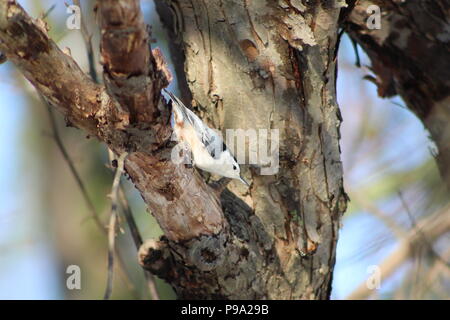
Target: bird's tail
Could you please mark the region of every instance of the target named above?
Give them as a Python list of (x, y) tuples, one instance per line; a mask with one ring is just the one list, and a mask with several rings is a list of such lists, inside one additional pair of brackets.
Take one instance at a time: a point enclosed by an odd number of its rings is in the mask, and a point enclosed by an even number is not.
[(186, 110), (187, 109), (183, 102), (172, 93), (165, 89), (163, 89), (164, 93), (165, 93), (169, 96), (172, 101), (172, 108), (176, 115), (176, 121), (186, 121), (191, 122), (191, 120)]

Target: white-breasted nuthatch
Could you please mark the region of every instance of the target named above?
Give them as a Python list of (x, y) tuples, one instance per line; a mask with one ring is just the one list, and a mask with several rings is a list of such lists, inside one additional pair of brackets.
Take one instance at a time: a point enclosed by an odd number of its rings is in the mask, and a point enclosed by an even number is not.
[(164, 89), (164, 92), (171, 98), (172, 110), (171, 123), (178, 142), (184, 142), (188, 147), (191, 152), (193, 165), (205, 171), (225, 177), (237, 179), (248, 186), (250, 185), (241, 177), (240, 171), (240, 167), (236, 160), (230, 151), (226, 146), (221, 136), (217, 132), (210, 128), (195, 114), (189, 109), (174, 95), (170, 92)]

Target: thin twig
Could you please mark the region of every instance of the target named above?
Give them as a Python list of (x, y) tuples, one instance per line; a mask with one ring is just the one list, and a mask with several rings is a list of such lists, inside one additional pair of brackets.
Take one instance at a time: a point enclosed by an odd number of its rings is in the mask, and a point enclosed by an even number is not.
[(149, 271), (148, 270), (144, 270), (144, 275), (150, 294), (152, 300), (160, 300), (159, 294), (156, 287), (155, 278), (153, 274)]
[[(41, 96), (42, 101), (47, 108), (49, 113), (50, 120), (52, 132), (52, 137), (54, 138), (57, 145), (62, 154), (64, 159), (68, 165), (72, 174), (74, 177), (85, 201), (97, 226), (104, 235), (107, 235), (107, 229), (104, 224), (100, 220), (99, 215), (92, 202), (87, 192), (83, 182), (80, 175), (76, 169), (62, 141), (56, 122), (53, 111), (49, 105), (45, 101)], [(135, 297), (137, 297), (136, 292), (136, 288), (132, 285), (131, 281), (131, 277), (126, 271), (125, 264), (118, 248), (115, 248), (115, 253), (118, 258), (119, 264), (124, 276), (123, 279), (126, 284), (130, 289)]]
[[(425, 292), (432, 291), (434, 286), (440, 282), (436, 279), (441, 275), (445, 278), (450, 278), (450, 270), (444, 266), (438, 261), (435, 261), (425, 276), (423, 276), (423, 285), (421, 286), (422, 296), (425, 296)], [(445, 260), (450, 259), (450, 249), (447, 249), (442, 255)], [(446, 293), (446, 294), (439, 298), (442, 299), (450, 299), (450, 293)]]
[[(409, 231), (408, 237), (402, 240), (396, 250), (379, 264), (380, 273), (383, 280), (388, 278), (405, 262), (410, 258), (413, 252), (413, 248), (417, 245), (421, 238), (416, 229)], [(426, 234), (427, 238), (434, 241), (435, 239), (449, 231), (450, 226), (450, 222), (447, 218), (450, 208), (448, 205), (447, 207), (443, 208), (431, 216), (424, 219), (419, 224), (422, 231)], [(368, 298), (375, 292), (368, 287), (365, 279), (346, 299), (352, 300), (359, 300)]]
[[(142, 245), (143, 241), (136, 223), (123, 187), (122, 183), (120, 183), (119, 188), (119, 199), (124, 216), (127, 223), (128, 224), (133, 241), (137, 250), (139, 250), (140, 246)], [(154, 277), (152, 273), (144, 269), (144, 275), (150, 295), (151, 299), (156, 300), (160, 300), (159, 294), (158, 294)], [(110, 150), (108, 150), (109, 157), (110, 161), (114, 160), (114, 153)]]
[[(81, 16), (81, 23), (80, 27), (82, 36), (84, 40), (87, 52), (88, 61), (89, 67), (89, 73), (91, 77), (94, 82), (98, 83), (98, 78), (95, 66), (95, 60), (93, 48), (92, 43), (92, 35), (89, 31), (87, 27), (85, 19), (83, 17), (83, 13)], [(79, 0), (73, 0), (73, 3), (78, 6), (81, 11), (81, 5)]]
[(84, 199), (87, 205), (91, 215), (99, 229), (106, 234), (106, 228), (100, 219), (98, 213), (95, 208), (88, 194), (84, 184), (74, 165), (74, 164), (67, 151), (62, 141), (56, 122), (52, 107), (48, 105), (48, 104), (42, 96), (41, 98), (42, 101), (47, 108), (53, 137), (58, 147), (61, 152), (64, 159), (68, 165), (71, 172), (74, 177)]
[(108, 237), (108, 267), (107, 280), (107, 284), (104, 296), (105, 301), (106, 300), (110, 299), (112, 293), (113, 281), (114, 258), (115, 244), (115, 233), (117, 216), (114, 209), (111, 213), (110, 220), (108, 228), (109, 228)]
[(139, 249), (143, 242), (142, 238), (140, 234), (136, 223), (134, 219), (127, 199), (125, 194), (122, 183), (119, 187), (119, 200), (123, 210), (124, 215), (130, 230), (136, 249)]
[(352, 199), (358, 204), (362, 205), (363, 209), (367, 209), (368, 212), (377, 218), (396, 236), (397, 240), (400, 240), (407, 237), (407, 233), (402, 227), (397, 224), (397, 222), (388, 215), (381, 210), (375, 205), (366, 200), (363, 196), (360, 196), (358, 192), (352, 194)]
[(53, 4), (46, 12), (42, 14), (41, 18), (42, 20), (46, 19), (55, 8), (56, 6), (56, 4)]
[[(123, 212), (128, 225), (135, 245), (138, 251), (143, 242), (136, 223), (124, 191), (122, 183), (119, 189), (119, 199), (122, 206)], [(154, 300), (160, 300), (159, 294), (158, 294), (156, 286), (154, 277), (152, 273), (144, 269), (144, 274), (151, 298)]]
[[(142, 243), (142, 238), (140, 234), (136, 224), (130, 207), (123, 188), (122, 183), (119, 186), (119, 198), (123, 211), (125, 218), (130, 229), (131, 234), (134, 242), (138, 251)], [(87, 51), (89, 67), (89, 71), (90, 75), (94, 82), (98, 83), (98, 78), (95, 66), (95, 60), (92, 42), (92, 36), (87, 27), (85, 19), (84, 20), (82, 16), (81, 21), (81, 31)], [(159, 296), (157, 291), (155, 282), (154, 277), (149, 271), (144, 270), (144, 274), (152, 300), (159, 300)], [(73, 0), (73, 3), (81, 8), (80, 0)], [(110, 163), (113, 159), (113, 153), (109, 150)]]
[(107, 300), (111, 297), (113, 284), (114, 255), (115, 249), (115, 235), (117, 218), (118, 198), (118, 190), (120, 182), (120, 178), (124, 170), (124, 165), (125, 159), (128, 153), (124, 152), (119, 156), (117, 167), (112, 186), (112, 190), (110, 195), (111, 201), (111, 211), (109, 224), (108, 231), (108, 273), (107, 284), (104, 296), (104, 299)]
[(361, 68), (361, 62), (358, 50), (358, 44), (354, 39), (350, 38), (354, 51), (356, 60), (355, 63), (355, 65), (359, 68)]
[(430, 243), (420, 227), (418, 227), (414, 217), (411, 212), (401, 192), (399, 190), (398, 194), (403, 206), (404, 207), (412, 226), (413, 230), (417, 230), (417, 232), (422, 238), (422, 240), (425, 245), (431, 253), (435, 259), (436, 259), (445, 265), (450, 268), (450, 263), (448, 262), (439, 255), (434, 249), (431, 243)]
[(399, 103), (394, 101), (390, 101), (392, 104), (402, 108), (406, 110), (408, 110), (408, 107), (405, 106)]
[(125, 268), (126, 265), (118, 246), (115, 246), (115, 254), (119, 263), (120, 268), (119, 266), (118, 272), (119, 271), (118, 275), (129, 291), (131, 295), (134, 299), (138, 299), (142, 298), (140, 293), (137, 289), (132, 280), (132, 277), (130, 273), (126, 267)]

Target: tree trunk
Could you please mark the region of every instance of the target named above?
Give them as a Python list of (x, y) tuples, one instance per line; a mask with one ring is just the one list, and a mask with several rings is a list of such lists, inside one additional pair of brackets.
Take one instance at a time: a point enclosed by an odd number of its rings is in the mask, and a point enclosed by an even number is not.
[[(160, 91), (171, 79), (160, 51), (148, 49), (148, 37), (137, 0), (104, 1), (98, 2), (98, 14), (102, 31), (101, 50), (105, 86), (97, 85), (86, 76), (68, 54), (61, 51), (48, 37), (45, 22), (31, 19), (15, 1), (0, 0), (0, 39), (1, 61), (5, 57), (14, 63), (46, 99), (66, 116), (67, 124), (75, 126), (100, 139), (118, 154), (127, 151), (126, 170), (166, 235), (158, 241), (148, 241), (139, 252), (142, 265), (168, 281), (182, 298), (324, 299), (329, 297), (340, 218), (346, 207), (347, 198), (343, 188), (339, 144), (340, 117), (335, 93), (338, 28), (343, 22), (347, 33), (365, 49), (372, 61), (380, 96), (389, 97), (399, 93), (428, 129), (438, 148), (437, 160), (444, 179), (450, 187), (450, 156), (449, 63), (448, 0), (424, 1), (310, 1), (306, 4), (302, 1), (157, 1), (157, 8), (172, 38), (172, 52), (183, 96), (207, 123), (223, 131), (232, 127), (251, 136), (251, 128), (261, 137), (263, 130), (277, 130), (260, 140), (278, 148), (279, 171), (271, 175), (261, 175), (261, 166), (243, 165), (243, 174), (252, 183), (249, 189), (235, 182), (230, 183), (227, 190), (218, 193), (217, 184), (208, 185), (196, 170), (174, 164), (170, 159), (171, 148), (168, 104), (160, 98)], [(367, 7), (375, 4), (381, 8), (381, 29), (369, 29)]]
[[(365, 49), (371, 59), (381, 97), (400, 94), (429, 130), (438, 148), (438, 162), (445, 180), (450, 187), (449, 62), (448, 0), (421, 1), (417, 0), (306, 1), (292, 0), (262, 1), (257, 0), (157, 1), (158, 11), (171, 36), (173, 57), (183, 97), (207, 123), (225, 133), (225, 129), (253, 129), (261, 137), (263, 130), (278, 130), (278, 151), (279, 171), (271, 175), (261, 175), (261, 167), (250, 165), (241, 166), (246, 179), (252, 183), (249, 189), (233, 180), (225, 191), (218, 192), (217, 184), (207, 184), (197, 170), (172, 163), (168, 104), (159, 93), (172, 80), (159, 50), (149, 50), (149, 39), (138, 0), (98, 1), (97, 9), (101, 30), (101, 49), (104, 85), (97, 85), (83, 73), (69, 54), (62, 52), (48, 36), (44, 21), (31, 19), (14, 0), (0, 0), (0, 61), (7, 59), (13, 62), (49, 103), (65, 115), (68, 125), (76, 126), (107, 144), (117, 155), (127, 151), (126, 171), (165, 233), (160, 240), (147, 241), (140, 251), (140, 264), (171, 283), (180, 298), (303, 299), (325, 299), (329, 297), (340, 221), (348, 200), (343, 188), (339, 143), (340, 114), (336, 101), (336, 61), (339, 25), (344, 22), (346, 31)], [(377, 4), (382, 8), (382, 29), (369, 30), (367, 26), (367, 6)], [(260, 140), (276, 147), (277, 135), (273, 134)]]
[(323, 299), (329, 297), (340, 218), (345, 210), (347, 198), (343, 190), (339, 143), (340, 118), (335, 94), (336, 47), (340, 4), (333, 1), (326, 5), (315, 2), (305, 6), (299, 2), (225, 1), (171, 1), (169, 8), (166, 2), (157, 1), (158, 11), (172, 38), (172, 51), (180, 80), (187, 79), (181, 86), (190, 90), (199, 115), (213, 127), (221, 129), (226, 137), (225, 129), (279, 129), (279, 172), (274, 175), (260, 175), (259, 170), (243, 165), (245, 178), (252, 182), (249, 190), (238, 182), (231, 182), (228, 190), (222, 194), (221, 201), (230, 231), (206, 241), (207, 247), (215, 249), (209, 256), (221, 257), (186, 276), (185, 260), (181, 259), (176, 271), (179, 279), (170, 279), (180, 296), (188, 298), (307, 299)]
[[(163, 239), (146, 242), (140, 251), (140, 264), (171, 283), (181, 298), (322, 299), (329, 297), (340, 218), (346, 207), (347, 197), (343, 189), (339, 142), (340, 116), (336, 101), (336, 59), (339, 24), (365, 49), (372, 61), (380, 96), (387, 97), (399, 94), (428, 129), (438, 149), (437, 159), (444, 180), (450, 186), (450, 162), (449, 43), (448, 20), (450, 4), (448, 0), (424, 1), (369, 0), (353, 1), (249, 1), (218, 0), (202, 1), (157, 1), (157, 8), (172, 38), (172, 53), (183, 97), (208, 124), (223, 131), (233, 128), (251, 136), (253, 128), (261, 141), (278, 147), (279, 170), (271, 175), (262, 175), (261, 166), (243, 165), (243, 174), (252, 183), (249, 189), (234, 181), (221, 193), (215, 184), (208, 185), (196, 170), (177, 165), (169, 159), (172, 148), (168, 106), (159, 93), (172, 80), (159, 50), (149, 50), (149, 38), (137, 0), (100, 1), (97, 8), (102, 33), (101, 46), (104, 86), (97, 85), (86, 76), (68, 54), (62, 52), (48, 36), (44, 21), (31, 19), (14, 0), (0, 0), (0, 60), (9, 59), (17, 66), (49, 103), (64, 114), (68, 124), (84, 130), (105, 143), (117, 154), (128, 152), (125, 169), (165, 233)], [(381, 29), (370, 29), (367, 23), (370, 14), (366, 10), (372, 4), (381, 8)], [(247, 149), (255, 147), (248, 140)], [(271, 137), (262, 135), (268, 129)]]

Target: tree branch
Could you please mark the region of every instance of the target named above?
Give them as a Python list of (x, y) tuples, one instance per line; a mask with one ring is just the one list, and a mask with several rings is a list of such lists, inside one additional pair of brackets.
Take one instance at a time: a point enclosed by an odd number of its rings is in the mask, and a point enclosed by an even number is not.
[[(202, 235), (211, 235), (219, 233), (226, 224), (219, 201), (195, 170), (176, 165), (170, 159), (171, 144), (170, 146), (171, 129), (168, 125), (168, 108), (161, 100), (159, 110), (165, 111), (151, 123), (141, 123), (137, 126), (130, 125), (130, 111), (136, 111), (134, 101), (126, 100), (126, 93), (120, 90), (110, 89), (121, 102), (131, 105), (122, 105), (107, 93), (104, 87), (96, 84), (85, 75), (73, 59), (61, 51), (42, 28), (14, 1), (0, 0), (0, 49), (19, 69), (44, 97), (49, 104), (55, 107), (65, 115), (67, 123), (82, 129), (104, 142), (117, 154), (130, 152), (125, 165), (126, 170), (169, 239), (176, 241), (193, 239)], [(144, 96), (149, 98), (148, 103), (157, 101), (155, 89), (164, 84), (167, 80), (157, 80), (164, 75), (161, 55), (155, 61), (154, 73), (145, 80), (145, 87), (135, 83), (137, 89), (131, 91), (138, 96), (141, 90), (150, 90)], [(121, 72), (113, 68), (107, 70), (111, 88), (118, 78), (125, 87), (133, 83), (132, 74), (129, 83), (120, 76)], [(145, 114), (156, 115), (154, 103)], [(138, 5), (132, 7), (136, 16), (140, 15)], [(156, 84), (148, 83), (149, 79), (156, 79)], [(111, 52), (108, 64), (115, 57)], [(146, 28), (141, 22), (137, 27)], [(137, 74), (147, 74), (145, 70)], [(109, 14), (115, 14), (113, 9)], [(142, 29), (138, 34), (143, 35)], [(150, 50), (146, 42), (146, 49)]]
[[(125, 194), (124, 189), (122, 184), (120, 184), (119, 189), (119, 199), (122, 207), (123, 213), (127, 222), (132, 238), (137, 250), (139, 250), (143, 242), (142, 238), (137, 226), (127, 198)], [(160, 300), (159, 295), (157, 290), (154, 276), (148, 270), (143, 270), (144, 274), (151, 297), (154, 300)]]
[(97, 211), (91, 199), (88, 194), (85, 186), (81, 178), (76, 169), (74, 164), (67, 151), (63, 143), (59, 133), (52, 107), (47, 104), (43, 100), (43, 104), (48, 111), (50, 125), (52, 129), (52, 134), (56, 144), (68, 166), (79, 188), (83, 198), (85, 201), (92, 218), (100, 231), (106, 234), (106, 228), (101, 220)]
[[(86, 47), (89, 66), (89, 73), (91, 77), (92, 80), (96, 83), (98, 83), (98, 79), (96, 70), (95, 65), (95, 60), (93, 47), (92, 42), (92, 35), (89, 31), (83, 14), (81, 17), (81, 31), (80, 29)], [(78, 6), (81, 11), (81, 5), (79, 0), (74, 0), (73, 3)]]
[[(162, 21), (169, 31), (173, 59), (177, 73), (186, 75), (177, 79), (193, 93), (184, 97), (194, 101), (202, 118), (225, 134), (227, 128), (241, 128), (248, 132), (272, 129), (279, 130), (279, 170), (275, 175), (263, 176), (251, 166), (242, 165), (241, 169), (247, 181), (252, 182), (252, 188), (246, 189), (232, 181), (221, 195), (222, 206), (232, 233), (222, 250), (220, 237), (206, 250), (191, 250), (191, 257), (226, 257), (223, 262), (205, 263), (200, 272), (179, 268), (172, 272), (160, 272), (176, 289), (179, 297), (234, 299), (325, 299), (329, 296), (339, 222), (346, 205), (346, 197), (342, 184), (342, 171), (339, 146), (339, 112), (335, 97), (336, 44), (338, 36), (338, 20), (344, 1), (264, 1), (209, 0), (205, 1), (159, 1), (155, 2)], [(162, 240), (142, 249), (145, 265), (151, 270), (173, 270), (172, 263), (179, 260), (179, 254), (165, 257), (166, 252), (174, 252), (169, 241), (167, 251)], [(253, 147), (245, 142), (246, 151)], [(187, 251), (178, 247), (176, 253)]]
[[(277, 175), (265, 176), (252, 175), (252, 189), (245, 196), (225, 189), (220, 200), (194, 169), (177, 165), (170, 161), (171, 137), (167, 107), (159, 96), (159, 90), (167, 78), (162, 57), (158, 59), (158, 51), (149, 52), (148, 40), (137, 0), (124, 0), (99, 2), (98, 10), (102, 28), (102, 53), (106, 89), (91, 82), (69, 56), (64, 55), (48, 37), (13, 0), (0, 0), (0, 48), (50, 102), (64, 112), (68, 121), (103, 140), (115, 154), (129, 153), (124, 167), (167, 236), (149, 250), (150, 255), (163, 251), (162, 265), (169, 267), (160, 274), (173, 285), (179, 298), (326, 299), (329, 295), (340, 217), (345, 210), (347, 198), (343, 189), (339, 144), (339, 118), (335, 95), (335, 50), (340, 7), (321, 2), (263, 6), (247, 0), (243, 5), (230, 1), (192, 2), (179, 1), (182, 22), (183, 46), (186, 55), (187, 79), (200, 105), (219, 113), (211, 118), (216, 128), (228, 128), (280, 129), (280, 169)], [(152, 269), (157, 270), (158, 257), (154, 256)], [(233, 23), (246, 16), (242, 24)]]
[(56, 106), (70, 121), (74, 125), (85, 130), (90, 134), (97, 134), (97, 123), (94, 117), (103, 105), (112, 103), (102, 95), (102, 88), (96, 85), (85, 75), (72, 58), (62, 52), (53, 41), (49, 40), (46, 30), (38, 26), (35, 21), (26, 14), (21, 6), (14, 1), (0, 0), (0, 49), (10, 61), (14, 63), (52, 106)]
[(119, 205), (118, 200), (118, 192), (120, 183), (120, 179), (124, 170), (124, 164), (126, 157), (128, 154), (125, 152), (120, 155), (118, 159), (117, 169), (115, 173), (111, 191), (110, 195), (111, 201), (111, 209), (108, 233), (108, 268), (107, 285), (105, 290), (104, 299), (106, 300), (110, 299), (112, 292), (113, 280), (114, 262), (116, 223), (118, 218), (117, 211)]
[(120, 104), (128, 108), (130, 115), (130, 123), (152, 123), (158, 116), (158, 104), (160, 96), (160, 90), (168, 85), (172, 78), (159, 50), (154, 50), (154, 56), (150, 50), (148, 29), (144, 23), (140, 8), (140, 2), (136, 0), (106, 0), (98, 2), (98, 11), (100, 19), (101, 35), (101, 48), (102, 62), (104, 69), (104, 80), (109, 93), (116, 97)]

